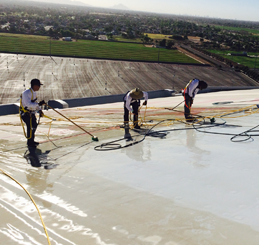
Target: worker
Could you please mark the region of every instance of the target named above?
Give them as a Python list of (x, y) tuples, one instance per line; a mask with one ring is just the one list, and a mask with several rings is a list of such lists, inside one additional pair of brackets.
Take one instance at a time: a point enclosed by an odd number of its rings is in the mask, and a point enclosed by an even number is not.
[(38, 112), (41, 118), (42, 116), (43, 118), (44, 114), (41, 108), (42, 105), (46, 104), (44, 100), (43, 100), (38, 103), (37, 100), (37, 96), (36, 92), (39, 91), (41, 85), (44, 85), (37, 79), (32, 79), (31, 82), (31, 88), (28, 89), (23, 92), (21, 96), (20, 107), (20, 115), (22, 119), (25, 123), (27, 127), (27, 145), (30, 147), (35, 147), (40, 144), (39, 143), (34, 141), (35, 135), (36, 130), (38, 125), (36, 119), (35, 113)]
[(126, 93), (123, 99), (124, 101), (124, 126), (127, 127), (128, 127), (129, 123), (129, 111), (133, 113), (133, 120), (134, 128), (136, 129), (140, 129), (140, 127), (138, 124), (138, 111), (140, 104), (140, 100), (143, 96), (145, 100), (143, 103), (143, 105), (147, 105), (148, 95), (148, 93), (144, 91), (142, 91), (138, 88), (136, 88)]
[(194, 122), (195, 120), (191, 115), (191, 109), (195, 95), (199, 92), (197, 91), (201, 90), (206, 89), (208, 85), (207, 84), (206, 82), (197, 79), (193, 79), (188, 83), (183, 91), (184, 101), (185, 101), (184, 110), (184, 114), (187, 122)]

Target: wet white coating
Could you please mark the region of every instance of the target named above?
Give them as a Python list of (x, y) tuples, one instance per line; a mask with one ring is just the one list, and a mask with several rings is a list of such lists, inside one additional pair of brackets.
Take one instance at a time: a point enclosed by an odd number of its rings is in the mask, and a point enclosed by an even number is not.
[[(178, 123), (171, 126), (164, 126), (156, 129), (164, 130), (179, 129), (184, 130), (172, 131), (163, 139), (149, 136), (142, 142), (130, 147), (112, 151), (95, 151), (93, 147), (124, 136), (123, 131), (113, 131), (108, 138), (102, 139), (103, 132), (98, 134), (100, 141), (81, 146), (92, 140), (85, 136), (67, 139), (63, 147), (56, 148), (49, 142), (40, 145), (42, 159), (59, 164), (55, 169), (32, 168), (23, 157), (26, 148), (5, 152), (16, 147), (15, 140), (1, 140), (0, 167), (19, 181), (31, 194), (40, 210), (48, 231), (52, 244), (74, 244), (159, 245), (201, 245), (214, 244), (257, 245), (259, 241), (259, 184), (258, 171), (259, 136), (255, 136), (244, 142), (232, 142), (229, 135), (220, 135), (198, 132), (190, 126)], [(25, 192), (15, 183), (4, 175), (0, 173), (0, 240), (7, 244), (48, 244), (37, 212)], [(259, 121), (259, 113), (248, 116), (236, 118), (226, 118), (226, 125), (202, 129), (206, 132), (238, 134), (256, 126)], [(214, 95), (199, 97), (205, 100), (211, 99)], [(18, 136), (14, 128), (11, 133), (20, 139), (22, 135)], [(58, 146), (62, 146), (62, 141), (54, 141)], [(65, 125), (68, 133), (73, 129)], [(2, 124), (1, 130), (7, 135)], [(223, 123), (218, 118), (216, 123)], [(151, 99), (150, 104), (156, 104)], [(60, 132), (65, 132), (61, 127)], [(251, 134), (259, 134), (255, 131)]]

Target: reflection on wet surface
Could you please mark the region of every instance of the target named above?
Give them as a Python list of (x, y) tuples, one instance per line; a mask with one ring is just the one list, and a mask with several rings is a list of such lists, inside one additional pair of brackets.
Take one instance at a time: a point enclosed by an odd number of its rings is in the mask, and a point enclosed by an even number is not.
[[(204, 132), (199, 132), (190, 125), (178, 124), (160, 127), (159, 130), (167, 130), (167, 137), (157, 137), (147, 136), (143, 142), (129, 147), (108, 151), (95, 151), (94, 147), (107, 142), (124, 137), (125, 131), (116, 129), (101, 132), (101, 142), (91, 142), (86, 134), (55, 141), (55, 146), (50, 142), (44, 142), (36, 149), (28, 149), (22, 145), (13, 145), (2, 139), (0, 147), (0, 167), (13, 176), (28, 190), (39, 207), (50, 237), (51, 244), (75, 244), (154, 245), (197, 245), (214, 244), (257, 245), (259, 241), (259, 233), (258, 158), (259, 137), (254, 137), (254, 141), (235, 143), (231, 142), (230, 135), (213, 135), (205, 132), (214, 132), (238, 134), (258, 124), (258, 113), (246, 118), (228, 119), (226, 125), (202, 129)], [(7, 244), (47, 244), (47, 240), (37, 212), (24, 191), (13, 181), (0, 173), (0, 240)], [(130, 131), (131, 136), (137, 140), (143, 139), (143, 135)], [(29, 154), (35, 162), (29, 162), (23, 157)], [(57, 166), (46, 170), (47, 164)], [(123, 139), (121, 145), (130, 143)], [(32, 166), (36, 163), (43, 166)]]

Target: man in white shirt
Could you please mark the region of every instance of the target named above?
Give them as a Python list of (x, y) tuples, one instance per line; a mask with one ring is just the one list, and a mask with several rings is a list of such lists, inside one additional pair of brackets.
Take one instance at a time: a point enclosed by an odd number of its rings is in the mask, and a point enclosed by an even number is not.
[(143, 105), (147, 105), (148, 95), (148, 93), (144, 91), (142, 91), (138, 88), (136, 88), (132, 90), (128, 92), (127, 92), (123, 99), (124, 101), (124, 122), (125, 128), (127, 124), (128, 126), (129, 120), (129, 111), (133, 113), (134, 116), (133, 117), (134, 128), (136, 129), (140, 129), (140, 127), (138, 124), (138, 111), (140, 104), (140, 100), (143, 96), (145, 100), (143, 103)]
[(198, 92), (200, 90), (206, 89), (208, 85), (207, 84), (206, 82), (198, 80), (199, 79), (193, 79), (187, 84), (183, 92), (184, 100), (185, 100), (184, 113), (185, 117), (187, 122), (192, 122), (195, 120), (191, 115), (191, 108), (195, 96)]
[(35, 135), (36, 130), (38, 125), (36, 119), (35, 113), (38, 111), (41, 117), (44, 115), (41, 109), (42, 105), (46, 104), (44, 100), (38, 103), (37, 100), (37, 96), (36, 92), (39, 90), (41, 85), (44, 85), (37, 79), (32, 79), (31, 82), (31, 88), (24, 91), (21, 96), (21, 100), (20, 111), (22, 120), (24, 121), (27, 127), (27, 145), (31, 147), (36, 147), (39, 143), (34, 141)]

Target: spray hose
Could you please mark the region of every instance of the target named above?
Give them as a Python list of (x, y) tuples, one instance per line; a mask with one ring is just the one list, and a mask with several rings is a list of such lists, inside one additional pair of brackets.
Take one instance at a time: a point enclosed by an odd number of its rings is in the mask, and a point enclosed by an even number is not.
[(48, 233), (42, 217), (39, 209), (36, 204), (34, 200), (28, 191), (24, 188), (22, 184), (20, 183), (15, 179), (4, 171), (0, 169), (1, 172), (8, 177), (14, 181), (23, 188), (23, 189), (29, 197), (33, 203), (36, 208), (42, 223), (47, 239), (49, 245), (51, 245)]

